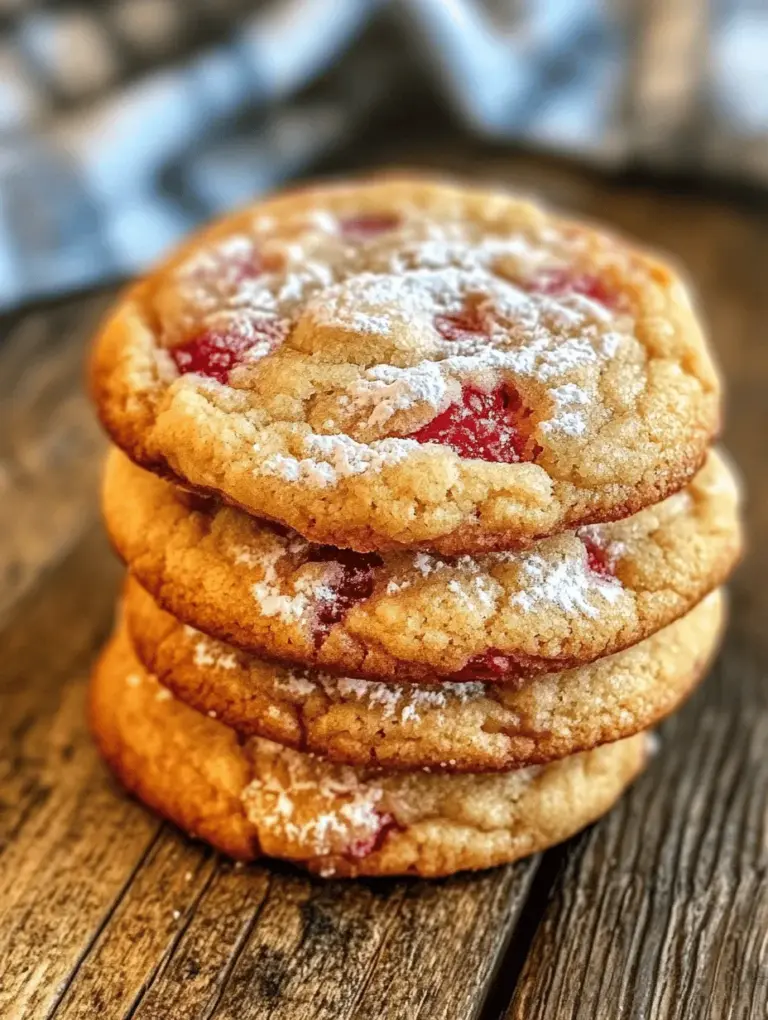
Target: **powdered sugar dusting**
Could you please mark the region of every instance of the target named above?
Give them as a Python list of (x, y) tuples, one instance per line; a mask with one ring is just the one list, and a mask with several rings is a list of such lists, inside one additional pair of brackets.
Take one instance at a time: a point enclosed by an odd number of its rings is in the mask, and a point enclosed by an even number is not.
[[(465, 555), (447, 560), (426, 552), (416, 552), (407, 566), (424, 578), (450, 571), (453, 575), (448, 581), (446, 586), (449, 592), (459, 597), (467, 609), (485, 614), (494, 609), (500, 589), (490, 576), (489, 569), (497, 562), (503, 562), (503, 554), (489, 554), (483, 557), (476, 557)], [(386, 590), (389, 595), (397, 594), (411, 587), (414, 582), (406, 576), (399, 579), (394, 579), (389, 582)]]
[(588, 404), (590, 399), (588, 395), (584, 390), (572, 383), (567, 383), (549, 390), (549, 394), (555, 403), (556, 411), (554, 417), (539, 424), (541, 429), (546, 432), (561, 431), (572, 436), (582, 435), (586, 429), (586, 421), (583, 412), (574, 408)]
[(291, 580), (281, 578), (277, 566), (290, 555), (305, 556), (311, 546), (300, 536), (283, 537), (275, 534), (265, 547), (258, 549), (243, 547), (236, 550), (233, 557), (235, 563), (261, 572), (261, 578), (251, 585), (251, 592), (263, 615), (268, 618), (276, 617), (285, 623), (310, 623), (319, 605), (334, 599), (335, 591), (330, 581), (333, 565), (319, 563), (305, 564), (297, 571), (290, 571)]
[(521, 553), (520, 563), (524, 587), (511, 598), (512, 604), (520, 607), (526, 612), (533, 612), (544, 606), (554, 606), (566, 613), (578, 613), (591, 618), (598, 617), (600, 610), (595, 600), (602, 600), (611, 604), (615, 603), (623, 589), (618, 580), (602, 578), (587, 568), (586, 555), (567, 555), (554, 559), (548, 559), (534, 552)]
[(338, 678), (323, 676), (320, 681), (326, 694), (346, 700), (356, 700), (368, 707), (379, 707), (385, 719), (395, 719), (401, 723), (421, 721), (421, 711), (443, 709), (452, 703), (463, 703), (483, 697), (485, 693), (485, 686), (480, 682), (452, 683), (443, 683), (438, 686), (398, 685), (348, 678)]
[[(301, 329), (304, 342), (321, 344), (324, 329), (336, 345), (352, 344), (350, 364), (355, 364), (359, 338), (381, 338), (383, 351), (394, 348), (396, 355), (374, 366), (367, 359), (359, 377), (334, 393), (342, 408), (353, 411), (356, 426), (383, 430), (397, 413), (417, 407), (435, 417), (449, 406), (465, 384), (487, 392), (506, 384), (519, 391), (541, 441), (586, 435), (603, 368), (634, 334), (632, 318), (599, 286), (584, 290), (584, 252), (578, 234), (539, 220), (517, 231), (489, 222), (483, 226), (447, 208), (442, 221), (415, 206), (339, 215), (322, 206), (284, 217), (255, 216), (242, 232), (200, 249), (173, 270), (168, 286), (159, 288), (158, 313), (172, 346), (190, 327), (249, 338), (238, 364), (250, 366), (233, 380), (239, 388), (258, 387), (263, 364), (286, 346), (261, 335), (265, 330), (282, 339)], [(255, 447), (258, 473), (318, 489), (336, 486), (343, 478), (376, 473), (415, 454), (416, 446), (358, 443), (339, 434), (307, 436), (302, 451)], [(344, 223), (375, 222), (376, 229), (351, 237)], [(555, 277), (558, 287), (541, 285)]]
[[(259, 831), (263, 843), (271, 838), (292, 843), (300, 852), (314, 856), (353, 852), (353, 846), (372, 843), (383, 828), (383, 817), (378, 808), (383, 796), (383, 789), (373, 780), (363, 781), (352, 768), (337, 766), (312, 766), (311, 759), (265, 740), (254, 741), (257, 750), (256, 775), (241, 795), (246, 812)], [(270, 756), (270, 760), (261, 764), (260, 749)]]
[[(407, 684), (397, 684), (289, 670), (275, 669), (272, 682), (276, 692), (300, 703), (321, 692), (333, 702), (356, 702), (369, 709), (380, 709), (385, 719), (401, 723), (421, 721), (421, 711), (441, 710), (452, 704), (462, 704), (486, 696), (485, 685), (481, 682), (444, 682), (433, 687)], [(237, 656), (224, 644), (208, 638), (192, 628), (184, 627), (185, 638), (194, 643), (194, 663), (200, 668), (216, 668), (233, 669), (238, 666)]]
[(401, 368), (389, 365), (380, 365), (368, 370), (363, 377), (351, 386), (348, 391), (353, 407), (368, 413), (367, 425), (379, 425), (391, 418), (397, 411), (409, 409), (419, 403), (427, 403), (437, 410), (445, 398), (448, 384), (437, 363), (423, 362), (412, 368)]
[(343, 434), (331, 435), (310, 435), (305, 437), (303, 443), (307, 456), (302, 458), (272, 453), (261, 460), (261, 451), (257, 444), (253, 447), (258, 465), (255, 469), (256, 474), (277, 476), (286, 481), (300, 483), (319, 488), (332, 487), (347, 477), (379, 473), (386, 467), (398, 464), (422, 447), (416, 441), (404, 439), (386, 439), (367, 444), (358, 442)]
[(196, 639), (194, 647), (194, 662), (197, 667), (230, 670), (237, 668), (238, 662), (234, 651), (227, 651), (218, 643), (205, 637), (198, 632), (193, 632)]
[(290, 672), (275, 679), (275, 685), (278, 690), (293, 697), (305, 698), (315, 693), (318, 689), (318, 684), (307, 677), (298, 673)]
[(334, 590), (326, 582), (305, 574), (296, 579), (293, 585), (294, 590), (292, 594), (282, 593), (270, 579), (255, 583), (251, 590), (265, 617), (278, 617), (285, 623), (307, 620), (319, 602), (334, 600)]
[(447, 586), (449, 591), (458, 596), (467, 610), (472, 611), (480, 608), (490, 611), (494, 609), (497, 597), (496, 588), (488, 577), (478, 574), (466, 580), (454, 578), (449, 581)]

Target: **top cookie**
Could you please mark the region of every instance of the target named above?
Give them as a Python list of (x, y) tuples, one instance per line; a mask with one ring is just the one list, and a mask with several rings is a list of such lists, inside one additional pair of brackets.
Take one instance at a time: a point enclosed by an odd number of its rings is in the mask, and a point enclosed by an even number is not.
[(141, 464), (291, 527), (315, 541), (367, 551), (408, 546), (452, 553), (508, 548), (582, 523), (624, 517), (680, 488), (699, 466), (718, 423), (718, 382), (684, 288), (671, 269), (615, 238), (555, 217), (518, 198), (419, 180), (389, 179), (294, 192), (246, 210), (204, 232), (123, 298), (100, 334), (92, 365), (93, 389), (103, 421), (116, 442)]

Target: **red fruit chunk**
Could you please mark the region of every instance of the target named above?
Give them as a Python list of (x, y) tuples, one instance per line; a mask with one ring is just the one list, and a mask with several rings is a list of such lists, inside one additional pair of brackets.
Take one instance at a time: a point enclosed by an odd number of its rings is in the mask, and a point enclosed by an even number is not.
[(547, 271), (533, 281), (530, 287), (532, 291), (554, 296), (572, 293), (577, 293), (609, 306), (614, 304), (615, 297), (598, 277), (588, 273), (573, 274), (567, 270), (560, 269)]
[(230, 371), (245, 359), (247, 352), (257, 345), (267, 340), (271, 345), (278, 343), (283, 337), (283, 331), (280, 325), (271, 320), (260, 320), (255, 322), (250, 322), (247, 333), (226, 333), (214, 330), (207, 330), (194, 336), (186, 342), (170, 349), (170, 353), (178, 369), (181, 374), (196, 373), (215, 379), (221, 383), (226, 383)]
[(253, 253), (251, 257), (244, 254), (234, 259), (231, 258), (229, 271), (233, 281), (239, 283), (254, 279), (258, 277), (269, 268), (259, 254)]
[(400, 217), (393, 213), (381, 213), (379, 214), (364, 214), (343, 219), (340, 223), (341, 234), (344, 236), (362, 239), (384, 233), (396, 228), (400, 222)]
[(600, 548), (591, 538), (584, 536), (579, 536), (586, 549), (587, 555), (587, 565), (590, 570), (596, 574), (605, 578), (613, 578), (615, 575), (612, 565), (605, 550)]
[(451, 676), (451, 680), (497, 680), (510, 674), (514, 674), (517, 670), (518, 664), (516, 659), (512, 656), (491, 649), (483, 653), (470, 658), (462, 670)]
[(436, 316), (434, 320), (435, 328), (444, 340), (454, 342), (473, 339), (489, 335), (489, 315), (476, 306), (468, 306), (459, 313)]
[(316, 649), (322, 644), (331, 627), (342, 620), (353, 605), (369, 597), (373, 592), (375, 580), (375, 568), (382, 565), (382, 559), (375, 553), (362, 554), (351, 550), (338, 549), (333, 547), (319, 546), (312, 548), (309, 557), (310, 562), (332, 562), (338, 569), (332, 573), (326, 584), (332, 591), (332, 596), (323, 598), (318, 607), (315, 620), (314, 641)]
[(556, 660), (549, 660), (539, 657), (522, 654), (507, 654), (489, 648), (486, 652), (471, 657), (460, 671), (451, 674), (446, 678), (452, 682), (479, 681), (493, 682), (502, 680), (506, 686), (514, 685), (515, 689), (522, 689), (530, 675), (565, 668)]
[(347, 856), (358, 859), (364, 858), (370, 854), (381, 849), (389, 833), (394, 830), (400, 831), (401, 827), (390, 813), (377, 813), (380, 823), (380, 827), (368, 837), (353, 842), (346, 852)]
[(421, 443), (438, 443), (451, 447), (462, 457), (502, 463), (516, 463), (523, 458), (525, 440), (519, 429), (521, 421), (531, 413), (523, 407), (518, 394), (513, 389), (501, 386), (487, 392), (466, 384), (462, 390), (462, 400), (453, 404), (409, 437)]

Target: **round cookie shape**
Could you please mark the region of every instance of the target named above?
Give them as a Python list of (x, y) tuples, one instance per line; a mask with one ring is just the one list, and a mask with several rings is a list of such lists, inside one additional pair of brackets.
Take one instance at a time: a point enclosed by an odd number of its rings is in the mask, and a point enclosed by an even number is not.
[(711, 594), (687, 616), (631, 648), (586, 666), (517, 683), (448, 682), (431, 686), (350, 679), (286, 668), (254, 658), (187, 627), (160, 609), (133, 579), (125, 589), (125, 621), (139, 660), (180, 700), (246, 735), (263, 737), (338, 762), (391, 769), (439, 769), (455, 772), (502, 770), (547, 762), (645, 731), (679, 706), (703, 674), (717, 646), (724, 618), (724, 601), (720, 591)]
[(624, 517), (677, 491), (700, 466), (719, 419), (719, 385), (686, 291), (673, 270), (610, 235), (556, 217), (519, 198), (425, 180), (384, 179), (296, 191), (251, 207), (209, 228), (124, 295), (99, 334), (92, 362), (92, 388), (103, 423), (118, 444), (138, 463), (289, 527), (312, 541), (368, 552), (407, 547), (453, 554), (503, 549), (586, 523)]
[(328, 763), (259, 738), (239, 741), (233, 731), (175, 700), (139, 664), (123, 631), (110, 643), (97, 664), (90, 687), (91, 726), (102, 754), (127, 789), (193, 836), (198, 836), (229, 855), (246, 861), (263, 855), (290, 860), (324, 876), (393, 875), (442, 876), (469, 869), (481, 869), (517, 860), (570, 837), (610, 808), (643, 767), (647, 754), (644, 734), (545, 766), (496, 775), (451, 775), (358, 770)]
[(738, 493), (728, 468), (715, 452), (685, 490), (623, 521), (591, 526), (542, 540), (527, 550), (450, 558), (414, 551), (362, 554), (311, 545), (295, 533), (287, 533), (214, 501), (193, 499), (113, 452), (108, 461), (103, 493), (105, 517), (113, 543), (139, 581), (165, 609), (189, 625), (253, 653), (351, 676), (432, 683), (439, 679), (493, 681), (565, 669), (626, 648), (683, 615), (727, 576), (739, 552)]

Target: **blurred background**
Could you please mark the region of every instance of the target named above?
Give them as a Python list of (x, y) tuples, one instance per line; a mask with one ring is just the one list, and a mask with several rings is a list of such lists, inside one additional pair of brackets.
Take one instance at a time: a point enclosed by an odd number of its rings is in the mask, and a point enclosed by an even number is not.
[(493, 155), (538, 154), (540, 158), (577, 161), (604, 175), (633, 175), (686, 188), (733, 188), (760, 201), (768, 180), (768, 3), (761, 0), (537, 0), (39, 0), (0, 0), (0, 313), (43, 297), (57, 296), (131, 275), (153, 260), (197, 222), (294, 178), (362, 169), (372, 165), (429, 166), (461, 175), (463, 155), (484, 146), (493, 178)]

